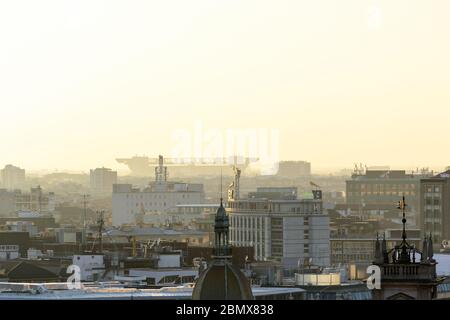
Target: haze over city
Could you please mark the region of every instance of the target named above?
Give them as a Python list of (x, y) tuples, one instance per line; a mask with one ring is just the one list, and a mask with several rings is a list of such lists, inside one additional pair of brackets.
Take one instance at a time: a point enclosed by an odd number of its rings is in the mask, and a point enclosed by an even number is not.
[(54, 169), (81, 170), (102, 165), (118, 168), (115, 158), (143, 154), (151, 156), (170, 153), (172, 132), (179, 128), (193, 130), (195, 121), (201, 121), (206, 128), (267, 128), (280, 130), (280, 159), (311, 160), (314, 169), (352, 167), (354, 162), (381, 165), (416, 167), (427, 166), (442, 168), (448, 165), (449, 149), (442, 147), (442, 141), (450, 132), (444, 121), (450, 116), (450, 61), (450, 44), (447, 39), (450, 26), (448, 1), (417, 2), (405, 1), (345, 1), (346, 6), (337, 1), (280, 1), (276, 7), (271, 1), (134, 1), (131, 5), (124, 1), (7, 1), (0, 4), (0, 62), (2, 159), (0, 165), (14, 163), (31, 170)]
[[(386, 308), (343, 306), (351, 301), (450, 300), (450, 150), (446, 144), (450, 131), (447, 121), (450, 117), (450, 0), (387, 0), (30, 0), (0, 1), (0, 305), (3, 312), (32, 313), (30, 318), (68, 315), (67, 306), (59, 313), (55, 308), (59, 301), (144, 301), (142, 314), (206, 318), (234, 319), (247, 315), (287, 319), (308, 313), (324, 316), (322, 311), (362, 319), (375, 309), (395, 318)], [(94, 308), (104, 320), (110, 311), (117, 318), (116, 306), (128, 319), (139, 306), (110, 303)], [(401, 305), (393, 307), (405, 320), (419, 309)], [(25, 301), (54, 301), (51, 308), (26, 308)], [(94, 317), (84, 306), (68, 312)], [(339, 300), (339, 307), (317, 305)], [(17, 309), (8, 301), (24, 301)], [(439, 314), (436, 304), (426, 310)]]

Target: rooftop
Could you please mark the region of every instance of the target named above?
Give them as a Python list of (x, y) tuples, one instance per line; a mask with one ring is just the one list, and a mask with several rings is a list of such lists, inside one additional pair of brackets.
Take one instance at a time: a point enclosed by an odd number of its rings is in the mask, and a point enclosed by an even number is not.
[[(175, 287), (166, 287), (158, 289), (146, 289), (126, 288), (117, 283), (84, 284), (81, 289), (68, 290), (66, 283), (54, 283), (40, 284), (22, 283), (18, 284), (10, 283), (0, 283), (0, 300), (150, 300), (173, 299), (190, 300), (192, 296), (193, 284)], [(257, 297), (284, 294), (295, 294), (305, 292), (305, 290), (299, 288), (283, 287), (252, 287), (253, 296)]]

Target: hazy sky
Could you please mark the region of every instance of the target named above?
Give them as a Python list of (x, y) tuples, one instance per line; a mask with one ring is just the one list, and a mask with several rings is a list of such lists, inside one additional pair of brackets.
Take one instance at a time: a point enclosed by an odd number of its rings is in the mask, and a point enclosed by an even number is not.
[(138, 154), (156, 155), (169, 153), (173, 144), (172, 134), (178, 127), (194, 131), (194, 123), (199, 120), (205, 128), (267, 128), (280, 130), (280, 157), (312, 161), (313, 168), (350, 167), (356, 161), (370, 165), (415, 166), (450, 166), (450, 150), (448, 146), (450, 105), (450, 0), (417, 1), (319, 0), (299, 1), (229, 0), (99, 1), (95, 0), (15, 1), (0, 0), (0, 166), (10, 163), (29, 169), (64, 169), (83, 170), (102, 165), (122, 169), (113, 159)]

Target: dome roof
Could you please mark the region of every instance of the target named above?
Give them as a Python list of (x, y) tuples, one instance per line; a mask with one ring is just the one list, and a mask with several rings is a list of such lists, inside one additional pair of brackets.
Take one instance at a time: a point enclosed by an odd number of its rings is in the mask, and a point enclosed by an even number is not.
[(213, 261), (211, 265), (200, 275), (195, 285), (192, 296), (193, 300), (254, 300), (249, 281), (241, 271), (226, 260), (221, 261)]

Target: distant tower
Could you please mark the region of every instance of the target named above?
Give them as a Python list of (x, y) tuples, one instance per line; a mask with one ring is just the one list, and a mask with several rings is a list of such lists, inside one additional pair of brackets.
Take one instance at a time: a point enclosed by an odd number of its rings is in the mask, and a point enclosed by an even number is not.
[(249, 281), (239, 268), (235, 267), (231, 262), (232, 254), (231, 246), (229, 244), (229, 222), (227, 213), (223, 205), (223, 199), (221, 199), (221, 204), (216, 214), (214, 232), (215, 230), (215, 243), (213, 251), (213, 260), (209, 267), (200, 274), (193, 291), (192, 300), (254, 300), (251, 288)]
[[(402, 210), (403, 217), (402, 221), (403, 225), (402, 241), (399, 245), (388, 251), (386, 248), (385, 236), (382, 241), (377, 237), (375, 257), (374, 265), (379, 266), (381, 271), (381, 289), (377, 289), (373, 291), (373, 300), (430, 300), (436, 298), (437, 294), (437, 285), (443, 281), (443, 279), (438, 278), (436, 272), (436, 262), (433, 258), (431, 235), (425, 238), (422, 252), (407, 242), (406, 225), (406, 208), (407, 206), (404, 195), (398, 205), (398, 209)], [(422, 256), (420, 260), (416, 258), (416, 252)]]
[(155, 181), (158, 183), (162, 183), (167, 182), (168, 178), (168, 170), (166, 166), (164, 166), (164, 159), (162, 155), (159, 155), (159, 160), (158, 167), (155, 168)]
[(230, 185), (228, 189), (228, 199), (231, 200), (238, 200), (240, 197), (240, 185), (241, 169), (240, 169), (235, 166), (233, 167), (234, 175), (234, 179), (232, 183)]

